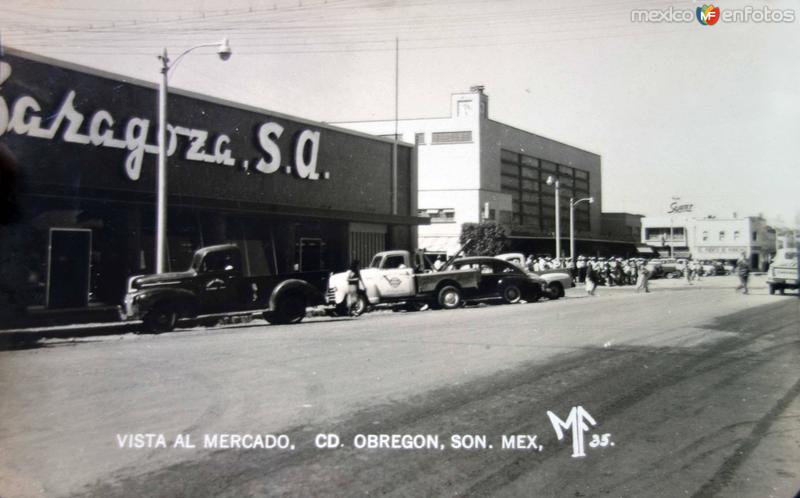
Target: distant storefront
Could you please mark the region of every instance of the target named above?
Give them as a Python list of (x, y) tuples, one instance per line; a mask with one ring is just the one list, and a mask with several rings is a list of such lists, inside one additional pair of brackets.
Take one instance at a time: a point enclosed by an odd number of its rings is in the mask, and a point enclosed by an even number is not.
[(738, 259), (744, 254), (754, 269), (765, 270), (775, 253), (776, 239), (775, 230), (759, 217), (734, 217), (728, 218), (706, 217), (693, 217), (689, 211), (668, 216), (642, 217), (641, 243), (647, 245), (663, 257), (692, 258), (703, 260), (733, 261)]
[[(412, 146), (400, 145), (397, 156), (397, 213), (392, 213), (392, 143), (387, 140), (190, 93), (171, 90), (169, 99), (168, 156), (168, 262), (170, 270), (184, 270), (197, 247), (231, 241), (241, 246), (247, 268), (254, 274), (282, 273), (293, 270), (343, 269), (354, 256), (366, 261), (374, 252), (388, 248), (415, 248), (417, 218), (415, 152)], [(155, 180), (157, 156), (157, 93), (154, 85), (18, 52), (8, 50), (0, 61), (0, 142), (14, 157), (21, 178), (17, 197), (21, 218), (3, 229), (0, 266), (6, 283), (0, 291), (0, 307), (46, 306), (55, 275), (75, 283), (77, 293), (85, 270), (92, 303), (119, 303), (129, 275), (154, 271)], [(88, 246), (84, 263), (79, 255)]]

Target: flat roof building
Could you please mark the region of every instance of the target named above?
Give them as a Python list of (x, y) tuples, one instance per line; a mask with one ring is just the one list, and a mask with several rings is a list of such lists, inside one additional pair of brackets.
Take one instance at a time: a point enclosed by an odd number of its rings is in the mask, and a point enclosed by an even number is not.
[(663, 257), (670, 256), (703, 260), (736, 260), (744, 253), (754, 269), (765, 270), (775, 253), (776, 247), (776, 232), (762, 217), (752, 216), (723, 218), (711, 217), (696, 217), (689, 213), (680, 213), (670, 216), (642, 217), (641, 243), (651, 247)]
[[(391, 141), (357, 132), (179, 90), (170, 90), (167, 139), (168, 170), (167, 267), (172, 270), (186, 270), (195, 248), (230, 241), (241, 247), (246, 272), (254, 275), (346, 268), (353, 257), (368, 262), (374, 253), (389, 248), (415, 249), (417, 224), (428, 221), (417, 216), (415, 148), (401, 143), (397, 156), (397, 210), (392, 205), (393, 166)], [(0, 226), (0, 270), (5, 284), (0, 291), (0, 315), (10, 307), (45, 306), (53, 289), (59, 286), (79, 305), (121, 303), (129, 275), (153, 272), (157, 143), (157, 88), (153, 84), (8, 49), (0, 59), (0, 144), (13, 155), (20, 188), (15, 192), (20, 217), (11, 225)], [(86, 240), (87, 255), (52, 242), (61, 238)]]
[(450, 116), (437, 118), (344, 122), (337, 125), (393, 139), (396, 126), (399, 140), (416, 144), (418, 151), (418, 213), (430, 217), (430, 225), (420, 227), (418, 245), (428, 250), (455, 253), (462, 224), (491, 220), (504, 225), (516, 249), (529, 253), (554, 254), (555, 218), (555, 187), (545, 184), (549, 175), (559, 180), (560, 188), (560, 208), (562, 255), (569, 255), (569, 200), (593, 197), (595, 203), (581, 202), (575, 207), (576, 252), (588, 254), (603, 253), (628, 253), (634, 250), (635, 242), (610, 240), (603, 236), (601, 213), (601, 155), (489, 119), (489, 99), (481, 87), (473, 87), (470, 92), (452, 94)]

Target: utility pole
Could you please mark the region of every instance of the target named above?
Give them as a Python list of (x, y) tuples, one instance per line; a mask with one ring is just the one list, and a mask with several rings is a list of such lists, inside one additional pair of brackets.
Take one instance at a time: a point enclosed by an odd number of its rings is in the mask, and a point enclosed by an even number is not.
[(395, 42), (395, 125), (393, 149), (392, 172), (392, 214), (398, 214), (398, 189), (397, 180), (398, 144), (399, 112), (399, 38), (396, 37)]

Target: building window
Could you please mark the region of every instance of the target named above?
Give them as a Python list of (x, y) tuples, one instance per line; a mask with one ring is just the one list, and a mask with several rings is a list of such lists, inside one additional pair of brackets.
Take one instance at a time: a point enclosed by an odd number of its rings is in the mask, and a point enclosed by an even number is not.
[(423, 133), (416, 133), (415, 136), (415, 144), (418, 145), (424, 145), (426, 144), (425, 139), (425, 134)]
[(718, 241), (724, 241), (725, 239), (725, 231), (719, 231)]
[(702, 237), (702, 241), (704, 242), (708, 241), (708, 235), (709, 237), (708, 231), (703, 231)]
[(456, 132), (436, 132), (432, 133), (432, 144), (441, 144), (464, 143), (472, 142), (472, 131), (458, 131)]
[(757, 235), (757, 231), (753, 231), (752, 234), (752, 241), (755, 242), (758, 240)]
[(733, 240), (735, 241), (739, 240), (740, 232), (738, 230), (733, 232)]
[(503, 149), (501, 149), (501, 160), (505, 162), (506, 161), (510, 162), (515, 164), (519, 162), (519, 156), (517, 153)]
[(426, 216), (430, 218), (431, 223), (455, 223), (455, 210), (450, 208), (444, 208), (440, 209), (420, 209), (418, 212), (420, 216)]
[(652, 228), (648, 227), (644, 229), (645, 231), (645, 236), (646, 240), (651, 242), (674, 243), (683, 243), (685, 240), (685, 232), (683, 227), (675, 227), (671, 229), (668, 227), (654, 227)]
[[(534, 157), (507, 150), (501, 149), (500, 153), (501, 161), (501, 192), (512, 195), (512, 218), (513, 222), (535, 230), (551, 230), (555, 215), (553, 186), (546, 185), (546, 178), (551, 175), (559, 179), (561, 196), (568, 198), (582, 199), (590, 196), (590, 172), (569, 166), (561, 165)], [(583, 203), (576, 208), (575, 215), (576, 228), (580, 231), (591, 231), (590, 205)], [(566, 201), (561, 204), (562, 218), (568, 220), (569, 212), (568, 205)]]

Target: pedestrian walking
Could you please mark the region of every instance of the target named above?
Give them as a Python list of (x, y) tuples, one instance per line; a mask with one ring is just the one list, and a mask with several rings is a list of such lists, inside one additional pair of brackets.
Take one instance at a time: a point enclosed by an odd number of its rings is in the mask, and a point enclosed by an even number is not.
[(686, 280), (689, 285), (693, 285), (692, 281), (693, 277), (693, 272), (692, 265), (690, 261), (691, 260), (686, 260), (684, 264), (684, 271), (686, 278)]
[(578, 257), (577, 265), (578, 279), (578, 283), (584, 283), (585, 279), (587, 263), (586, 259), (583, 255)]
[(745, 254), (743, 252), (740, 258), (737, 262), (736, 268), (736, 272), (738, 276), (740, 281), (740, 285), (736, 289), (737, 293), (741, 289), (743, 289), (743, 294), (748, 294), (748, 284), (749, 276), (751, 269), (748, 261)]
[(649, 293), (649, 284), (650, 272), (646, 265), (642, 263), (639, 267), (638, 272), (638, 280), (636, 289), (637, 293), (643, 290), (645, 293)]
[(597, 285), (597, 278), (598, 273), (592, 264), (588, 264), (586, 268), (585, 283), (586, 293), (590, 296), (594, 296)]
[(702, 262), (693, 259), (692, 264), (693, 278), (698, 282), (700, 282), (703, 274), (703, 266)]
[(347, 276), (348, 287), (347, 296), (347, 302), (348, 312), (350, 316), (358, 316), (366, 310), (359, 308), (359, 294), (363, 281), (360, 274), (360, 263), (358, 259), (354, 259), (351, 263)]

